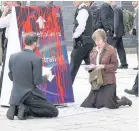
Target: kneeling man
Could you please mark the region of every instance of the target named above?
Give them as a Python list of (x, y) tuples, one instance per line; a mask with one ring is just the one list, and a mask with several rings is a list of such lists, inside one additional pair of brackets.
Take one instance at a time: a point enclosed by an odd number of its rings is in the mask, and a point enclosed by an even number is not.
[(25, 120), (27, 116), (42, 117), (57, 117), (58, 115), (58, 109), (47, 100), (45, 98), (37, 87), (42, 86), (40, 85), (44, 83), (42, 82), (46, 82), (47, 77), (45, 76), (42, 77), (42, 59), (35, 54), (34, 51), (38, 43), (38, 36), (34, 33), (28, 33), (24, 36), (24, 40), (25, 48), (21, 52), (13, 54), (10, 56), (9, 65), (9, 71), (10, 69), (9, 76), (10, 80), (13, 81), (13, 86), (11, 94), (10, 103), (9, 101), (10, 106), (7, 112), (7, 118), (11, 120), (13, 120), (15, 115), (16, 116), (21, 120)]

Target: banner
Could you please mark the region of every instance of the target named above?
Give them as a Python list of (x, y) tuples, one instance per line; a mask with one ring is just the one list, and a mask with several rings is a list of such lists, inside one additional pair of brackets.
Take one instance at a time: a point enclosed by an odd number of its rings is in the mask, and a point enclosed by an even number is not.
[(42, 57), (43, 65), (43, 71), (45, 71), (49, 72), (48, 80), (46, 82), (40, 89), (45, 96), (49, 100), (54, 104), (59, 104), (63, 103), (74, 102), (74, 98), (73, 93), (71, 81), (70, 70), (67, 52), (66, 46), (64, 42), (64, 34), (63, 25), (62, 14), (60, 9), (61, 8), (57, 6), (49, 7), (39, 7), (35, 6), (31, 7), (19, 7), (13, 8), (12, 13), (9, 32), (9, 38), (7, 50), (5, 68), (2, 88), (1, 101), (1, 105), (8, 105), (9, 100), (12, 86), (12, 81), (11, 83), (8, 77), (8, 70), (9, 72), (8, 66), (9, 58), (11, 54), (21, 50), (23, 48), (22, 37), (23, 33), (34, 32), (39, 36), (39, 43), (37, 48), (35, 52), (37, 55)]

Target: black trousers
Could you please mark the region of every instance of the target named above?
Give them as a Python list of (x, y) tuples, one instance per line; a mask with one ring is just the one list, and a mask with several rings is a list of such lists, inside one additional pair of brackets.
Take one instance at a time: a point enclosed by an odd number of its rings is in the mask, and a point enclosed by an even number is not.
[(90, 64), (90, 61), (87, 59), (89, 59), (89, 55), (92, 49), (93, 49), (93, 45), (95, 45), (93, 43), (89, 43), (85, 45), (77, 48), (73, 48), (71, 55), (70, 68), (71, 66), (71, 73), (72, 85), (74, 81), (77, 73), (81, 64), (83, 60), (86, 60), (86, 64)]
[(126, 53), (124, 47), (122, 37), (118, 37), (120, 38), (114, 38), (113, 40), (113, 44), (114, 46), (117, 50), (118, 55), (121, 63), (121, 66), (128, 66), (126, 57)]
[(109, 45), (114, 46), (113, 39), (113, 33), (109, 32), (106, 33), (107, 37), (107, 42)]
[(139, 65), (139, 53), (138, 55), (139, 48), (138, 39), (138, 35), (131, 35), (131, 37), (133, 44), (134, 44), (138, 47), (136, 49), (137, 53), (137, 57), (138, 63)]
[(57, 117), (58, 115), (58, 109), (47, 100), (37, 96), (31, 93), (24, 101), (23, 104), (27, 105), (29, 108), (29, 116), (38, 117)]
[(6, 57), (7, 47), (8, 39), (5, 39), (4, 43), (3, 46), (4, 44), (3, 49), (4, 47), (3, 52), (2, 60), (3, 64), (0, 78), (0, 96), (1, 94), (2, 84), (3, 80), (4, 70)]
[(132, 90), (133, 90), (138, 93), (138, 73), (135, 79), (135, 82), (132, 88)]

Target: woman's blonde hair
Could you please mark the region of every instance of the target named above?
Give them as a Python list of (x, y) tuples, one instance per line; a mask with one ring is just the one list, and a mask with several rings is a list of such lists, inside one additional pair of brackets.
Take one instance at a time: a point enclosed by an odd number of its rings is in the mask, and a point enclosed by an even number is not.
[(98, 29), (93, 33), (92, 38), (94, 40), (101, 38), (104, 42), (105, 41), (107, 40), (107, 37), (105, 31), (102, 29)]

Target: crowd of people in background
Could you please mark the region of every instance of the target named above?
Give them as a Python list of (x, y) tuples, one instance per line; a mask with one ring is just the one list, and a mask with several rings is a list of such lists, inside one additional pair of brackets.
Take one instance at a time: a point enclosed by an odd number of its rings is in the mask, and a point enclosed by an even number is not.
[[(126, 54), (123, 43), (123, 36), (127, 33), (131, 35), (138, 36), (138, 19), (139, 1), (133, 1), (132, 4), (134, 7), (134, 14), (126, 9), (122, 9), (119, 5), (116, 5), (116, 1), (104, 1), (104, 3), (98, 7), (93, 1), (73, 1), (74, 5), (76, 9), (74, 17), (74, 26), (72, 40), (73, 38), (73, 49), (71, 55), (71, 59), (70, 63), (72, 84), (73, 84), (79, 69), (84, 59), (86, 65), (96, 65), (88, 70), (91, 88), (91, 90), (88, 96), (81, 105), (82, 107), (89, 108), (99, 108), (106, 107), (112, 109), (117, 108), (122, 105), (132, 105), (132, 101), (124, 96), (120, 99), (116, 93), (116, 79), (115, 72), (117, 68), (122, 69), (127, 69), (128, 65), (127, 61)], [(17, 115), (19, 119), (24, 120), (27, 116), (46, 117), (58, 117), (58, 112), (57, 108), (50, 103), (41, 96), (33, 93), (37, 91), (32, 89), (32, 87), (36, 87), (43, 83), (42, 72), (41, 65), (42, 65), (41, 61), (33, 52), (36, 46), (38, 41), (38, 37), (33, 33), (25, 34), (25, 43), (26, 49), (15, 55), (11, 55), (9, 65), (9, 71), (10, 69), (9, 76), (10, 80), (13, 81), (14, 85), (10, 101), (10, 105), (9, 109), (7, 113), (7, 119), (13, 120), (15, 115)], [(4, 10), (0, 12), (1, 16), (0, 21), (0, 64), (2, 67), (0, 86), (2, 86), (2, 82), (4, 69), (6, 52), (8, 39), (8, 33), (10, 22), (11, 10), (12, 6), (21, 6), (21, 1), (3, 1)], [(126, 93), (138, 96), (138, 72), (132, 90), (125, 89)], [(28, 72), (26, 76), (15, 75), (15, 69), (18, 70), (18, 67), (23, 65), (27, 68), (25, 68), (24, 72)], [(25, 60), (27, 53), (30, 57), (30, 60), (38, 67), (30, 70), (32, 65), (28, 65), (29, 61)], [(17, 68), (16, 66), (15, 68), (13, 63), (21, 59), (26, 62), (20, 62)], [(28, 84), (29, 82), (30, 87), (25, 87), (25, 83), (20, 82), (21, 79), (25, 79)], [(53, 2), (48, 1), (46, 6), (53, 6)], [(121, 65), (118, 66), (117, 52), (119, 57)], [(15, 81), (17, 80), (21, 83), (17, 86)], [(20, 89), (21, 94), (14, 96), (19, 92), (16, 91)], [(31, 74), (35, 71), (36, 73), (32, 78)], [(28, 93), (31, 92), (25, 99), (24, 97)], [(138, 53), (138, 41), (137, 43), (137, 55)], [(138, 71), (138, 67), (134, 69)], [(24, 98), (24, 101), (20, 102)], [(20, 73), (20, 67), (19, 70)]]
[[(131, 35), (136, 35), (137, 37), (138, 31), (138, 14), (137, 8), (138, 10), (139, 3), (134, 1), (132, 4), (136, 7), (135, 12), (133, 17), (131, 26), (128, 25), (128, 28), (126, 28), (127, 23), (123, 21), (129, 21), (127, 16), (124, 16), (124, 10), (120, 6), (116, 5), (116, 1), (105, 1), (99, 8), (92, 2), (88, 1), (84, 2), (78, 1), (74, 1), (74, 4), (77, 8), (75, 12), (74, 21), (73, 39), (74, 43), (73, 49), (71, 55), (71, 72), (72, 82), (74, 82), (76, 75), (81, 64), (84, 59), (85, 64), (91, 65), (92, 64), (96, 66), (88, 70), (89, 74), (89, 78), (91, 86), (91, 91), (88, 96), (82, 104), (81, 107), (96, 108), (106, 107), (112, 109), (117, 108), (122, 105), (127, 105), (131, 106), (133, 102), (124, 96), (120, 99), (116, 94), (116, 81), (115, 72), (117, 68), (122, 69), (127, 69), (128, 67), (126, 57), (126, 53), (123, 45), (123, 41), (122, 37), (127, 33), (131, 33)], [(135, 83), (132, 90), (125, 90), (125, 92), (131, 94), (138, 95), (138, 79), (137, 77)], [(118, 62), (117, 55), (115, 50), (116, 48), (121, 64), (118, 68)], [(132, 14), (128, 11), (125, 11), (127, 13)], [(138, 42), (137, 45), (138, 48)], [(137, 76), (138, 77), (138, 73)]]

